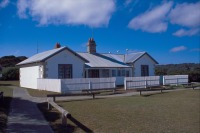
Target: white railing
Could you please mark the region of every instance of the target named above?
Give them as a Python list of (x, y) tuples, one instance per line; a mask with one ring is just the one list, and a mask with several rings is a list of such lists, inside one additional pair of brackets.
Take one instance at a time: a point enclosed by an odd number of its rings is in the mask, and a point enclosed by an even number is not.
[(146, 77), (126, 77), (124, 80), (124, 86), (125, 90), (129, 89), (142, 88), (146, 88), (150, 86), (159, 86), (160, 84), (160, 76), (150, 76)]
[(84, 89), (100, 89), (107, 88), (105, 89), (114, 88), (116, 87), (115, 82), (116, 82), (116, 78), (114, 77), (110, 78), (87, 78), (63, 79), (37, 79), (37, 87), (39, 90), (43, 90), (56, 92), (65, 93), (69, 92), (70, 93), (76, 92), (80, 92)]
[(188, 82), (188, 75), (165, 75), (167, 76), (163, 76), (163, 85), (172, 85), (187, 84)]

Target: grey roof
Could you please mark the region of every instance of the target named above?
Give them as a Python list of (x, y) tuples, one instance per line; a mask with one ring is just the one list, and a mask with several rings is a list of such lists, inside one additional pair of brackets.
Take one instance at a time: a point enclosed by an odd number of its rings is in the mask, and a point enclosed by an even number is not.
[(40, 53), (37, 54), (17, 64), (18, 65), (30, 64), (31, 63), (42, 62), (60, 52), (66, 49), (74, 54), (86, 62), (86, 65), (89, 67), (131, 67), (125, 63), (134, 63), (144, 55), (146, 54), (157, 64), (159, 63), (151, 57), (148, 53), (144, 52), (133, 53), (122, 55), (124, 54), (101, 54), (97, 53), (93, 54), (87, 53), (77, 53), (67, 47), (62, 47), (60, 48), (54, 49)]
[[(131, 67), (126, 64), (119, 58), (119, 60), (117, 60), (113, 57), (112, 59), (112, 56), (107, 56), (103, 54), (95, 53), (96, 54), (84, 53), (77, 53), (81, 56), (89, 61), (90, 62), (85, 64), (89, 67)], [(116, 58), (118, 58), (117, 55)]]
[(125, 57), (125, 63), (133, 63), (134, 62), (144, 55), (146, 52), (136, 52), (138, 53), (134, 53), (126, 54)]
[(158, 64), (158, 62), (146, 52), (137, 52), (139, 53), (134, 53), (126, 54), (125, 57), (125, 63), (134, 63), (135, 62), (145, 55), (146, 55), (156, 63), (154, 64)]
[(122, 54), (112, 54), (108, 53), (110, 54), (101, 54), (103, 55), (116, 60), (122, 62), (124, 62), (125, 56)]
[(54, 49), (40, 53), (37, 54), (19, 63), (16, 65), (21, 65), (33, 63), (40, 62), (44, 61), (49, 58), (62, 51), (66, 49), (75, 54), (76, 55), (78, 55), (78, 57), (87, 62), (88, 62), (88, 61), (80, 56), (76, 53), (67, 47), (65, 46), (63, 47), (62, 47)]
[(125, 63), (133, 63), (137, 61), (139, 59), (146, 54), (148, 56), (157, 64), (159, 63), (154, 59), (146, 52), (138, 52), (136, 53), (131, 53), (123, 55), (124, 54), (101, 54), (103, 55), (118, 61)]

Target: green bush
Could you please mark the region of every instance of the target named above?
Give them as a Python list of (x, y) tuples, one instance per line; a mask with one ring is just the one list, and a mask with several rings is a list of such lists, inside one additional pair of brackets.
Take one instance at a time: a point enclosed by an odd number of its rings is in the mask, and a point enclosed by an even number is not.
[(13, 67), (8, 67), (4, 69), (3, 68), (2, 75), (2, 80), (19, 80), (19, 68)]

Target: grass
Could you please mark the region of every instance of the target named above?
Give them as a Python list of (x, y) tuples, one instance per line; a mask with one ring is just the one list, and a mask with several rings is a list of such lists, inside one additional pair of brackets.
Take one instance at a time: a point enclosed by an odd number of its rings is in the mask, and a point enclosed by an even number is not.
[(12, 99), (12, 94), (13, 90), (11, 88), (4, 86), (0, 86), (0, 91), (3, 91), (4, 93), (4, 98), (3, 102), (0, 98), (0, 133), (4, 133), (6, 131), (4, 131), (6, 128), (7, 123), (7, 119), (9, 111), (10, 103)]
[(60, 93), (48, 91), (41, 90), (33, 89), (26, 88), (29, 94), (34, 97), (47, 97), (48, 94), (58, 94)]
[(0, 81), (0, 86), (19, 86), (19, 81)]
[(49, 121), (52, 127), (55, 132), (82, 132), (86, 127), (88, 131), (109, 133), (110, 132), (120, 132), (127, 133), (131, 132), (154, 133), (166, 133), (170, 132), (177, 133), (196, 133), (200, 131), (200, 90), (185, 90), (183, 91), (169, 92), (167, 93), (151, 95), (142, 96), (122, 97), (103, 99), (90, 100), (57, 102), (59, 105), (71, 113), (76, 122), (79, 126), (75, 125), (71, 120), (67, 121), (69, 122), (68, 128), (63, 128), (61, 125), (61, 121), (60, 114), (54, 109), (50, 112), (46, 110), (46, 104), (44, 103), (39, 106), (43, 111), (47, 120)]

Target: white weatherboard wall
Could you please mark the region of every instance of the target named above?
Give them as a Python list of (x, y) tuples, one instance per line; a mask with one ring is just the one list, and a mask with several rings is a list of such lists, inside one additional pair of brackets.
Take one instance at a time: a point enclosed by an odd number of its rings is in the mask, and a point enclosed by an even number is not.
[(20, 68), (20, 86), (23, 87), (28, 88), (37, 89), (37, 78), (40, 78), (40, 67), (39, 65), (37, 66), (24, 67)]
[(148, 65), (149, 67), (149, 76), (154, 76), (155, 63), (149, 56), (145, 54), (144, 56), (143, 56), (138, 60), (134, 63), (134, 77), (138, 77), (141, 76), (141, 65)]
[(48, 59), (47, 58), (46, 65), (46, 73), (45, 78), (50, 78), (57, 79), (58, 77), (58, 64), (72, 64), (72, 75), (73, 77), (71, 78), (81, 78), (83, 77), (83, 73), (84, 65), (85, 62), (75, 55), (69, 51), (67, 50), (65, 50), (61, 52)]

